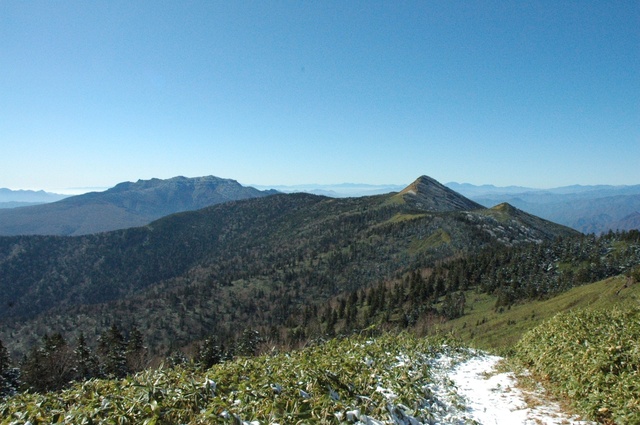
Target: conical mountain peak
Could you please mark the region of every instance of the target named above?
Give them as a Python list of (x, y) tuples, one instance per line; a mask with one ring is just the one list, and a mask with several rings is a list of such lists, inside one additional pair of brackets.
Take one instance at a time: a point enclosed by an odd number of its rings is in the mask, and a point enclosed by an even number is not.
[(493, 210), (502, 212), (506, 213), (510, 215), (514, 215), (521, 211), (507, 202), (503, 202), (491, 208)]
[(483, 208), (481, 205), (452, 190), (430, 177), (423, 175), (417, 179), (396, 195), (404, 200), (404, 202), (420, 209), (438, 212), (475, 210)]

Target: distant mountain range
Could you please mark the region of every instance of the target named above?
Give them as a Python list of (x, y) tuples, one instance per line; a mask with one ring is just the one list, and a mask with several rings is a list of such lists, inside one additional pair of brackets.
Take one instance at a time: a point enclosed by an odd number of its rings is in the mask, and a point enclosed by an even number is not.
[(405, 188), (407, 185), (393, 185), (395, 184), (380, 185), (349, 183), (343, 183), (339, 184), (311, 184), (289, 185), (250, 185), (258, 189), (264, 190), (273, 189), (283, 193), (308, 193), (336, 198), (368, 196), (398, 192)]
[(575, 185), (551, 189), (536, 189), (517, 187), (502, 188), (493, 186), (476, 186), (465, 184), (449, 183), (447, 186), (485, 206), (492, 206), (502, 202), (506, 202), (532, 214), (573, 228), (584, 233), (602, 233), (611, 230), (623, 230), (640, 229), (640, 185), (624, 186), (608, 186), (604, 185), (588, 186)]
[[(444, 185), (487, 208), (505, 202), (532, 214), (573, 228), (584, 233), (601, 233), (611, 230), (623, 230), (640, 229), (640, 185), (621, 186), (603, 185), (574, 185), (548, 189), (541, 189), (519, 186), (500, 187), (492, 185), (475, 185), (467, 183), (450, 182)], [(402, 190), (405, 186), (391, 185), (367, 185), (346, 183), (334, 185), (310, 185), (278, 186), (270, 187), (283, 192), (304, 192), (336, 197), (364, 196)], [(261, 186), (266, 189), (271, 186)]]
[(12, 190), (5, 188), (0, 188), (0, 203), (13, 202), (41, 203), (54, 202), (69, 197), (65, 195), (47, 192), (41, 190), (37, 191), (31, 190)]
[(66, 198), (68, 195), (59, 194), (47, 192), (41, 190), (37, 191), (29, 190), (12, 190), (5, 188), (0, 188), (0, 209), (21, 207), (53, 202)]
[[(41, 191), (13, 191), (0, 188), (0, 235), (33, 234), (78, 235), (144, 225), (155, 219), (177, 212), (192, 210), (227, 201), (277, 193), (308, 193), (336, 198), (368, 196), (402, 191), (406, 186), (394, 185), (377, 185), (346, 183), (329, 185), (311, 184), (244, 187), (234, 181), (210, 176), (191, 179), (182, 177), (165, 180), (155, 179), (133, 183), (122, 183), (104, 192), (95, 192), (70, 197)], [(611, 230), (623, 230), (640, 229), (640, 185), (624, 186), (596, 185), (587, 186), (575, 185), (549, 189), (540, 189), (518, 186), (499, 187), (492, 185), (476, 185), (452, 182), (443, 185), (485, 207), (491, 207), (505, 202), (534, 215), (565, 225), (584, 233), (601, 233)], [(2, 209), (31, 206), (10, 211)]]
[[(442, 260), (494, 245), (510, 246), (578, 235), (574, 230), (533, 216), (506, 204), (486, 209), (425, 175), (399, 192), (374, 196), (338, 199), (302, 193), (265, 195), (269, 192), (248, 192), (256, 197), (167, 216), (141, 227), (72, 237), (42, 236), (0, 236), (0, 340), (10, 343), (13, 350), (22, 351), (56, 328), (69, 335), (81, 332), (93, 339), (111, 323), (117, 322), (128, 328), (136, 322), (153, 353), (164, 353), (210, 334), (223, 336), (234, 335), (240, 328), (278, 326), (302, 306), (325, 302), (340, 292), (360, 290), (418, 267), (429, 267)], [(167, 182), (126, 183), (108, 191), (113, 196), (132, 192), (141, 197), (140, 187), (154, 188)], [(195, 184), (183, 179), (172, 180), (170, 187)], [(235, 184), (207, 178), (223, 188)], [(155, 188), (147, 196), (153, 200), (160, 196)], [(191, 205), (192, 194), (183, 203)]]
[[(228, 201), (265, 196), (276, 193), (276, 191), (261, 191), (251, 187), (244, 187), (234, 180), (209, 176), (196, 178), (176, 177), (165, 180), (155, 179), (121, 183), (112, 188), (102, 192), (92, 192), (80, 195), (67, 197), (56, 202), (10, 209), (0, 209), (0, 235), (27, 235), (31, 234), (52, 235), (81, 235), (145, 225), (158, 218), (179, 212), (195, 210)], [(41, 192), (35, 192), (30, 199), (36, 199), (36, 193), (43, 199), (54, 200), (55, 196)]]

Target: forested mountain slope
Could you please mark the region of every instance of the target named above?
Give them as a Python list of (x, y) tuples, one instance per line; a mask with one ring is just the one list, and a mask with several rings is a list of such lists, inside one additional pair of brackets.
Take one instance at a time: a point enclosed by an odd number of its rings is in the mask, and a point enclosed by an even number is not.
[(492, 209), (463, 210), (478, 205), (451, 191), (440, 192), (439, 183), (423, 176), (402, 193), (359, 198), (335, 199), (305, 194), (283, 194), (217, 205), (196, 211), (177, 214), (156, 221), (144, 227), (76, 237), (44, 236), (0, 237), (0, 322), (4, 331), (0, 338), (15, 352), (23, 352), (46, 333), (61, 332), (71, 337), (83, 332), (91, 340), (111, 324), (118, 323), (125, 328), (138, 325), (152, 353), (165, 353), (211, 334), (227, 337), (236, 335), (247, 327), (277, 327), (305, 306), (324, 301), (337, 294), (371, 286), (412, 268), (429, 266), (440, 260), (469, 252), (492, 243), (513, 245), (575, 235), (576, 231), (534, 217), (506, 205)]
[(251, 187), (244, 187), (234, 180), (208, 176), (195, 178), (177, 177), (165, 180), (155, 179), (121, 183), (103, 192), (95, 192), (69, 197), (56, 202), (26, 207), (0, 210), (0, 235), (81, 235), (145, 225), (158, 218), (179, 212), (195, 210), (227, 201), (267, 196), (278, 192), (272, 191), (260, 191)]

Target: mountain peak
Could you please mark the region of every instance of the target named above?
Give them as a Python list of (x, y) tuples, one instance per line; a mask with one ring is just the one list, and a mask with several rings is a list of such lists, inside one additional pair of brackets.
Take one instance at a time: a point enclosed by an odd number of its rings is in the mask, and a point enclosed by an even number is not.
[(510, 215), (514, 215), (515, 214), (519, 211), (517, 208), (506, 202), (503, 202), (491, 208), (493, 210), (502, 212), (507, 213)]
[(413, 194), (418, 194), (425, 189), (430, 186), (439, 186), (437, 185), (443, 186), (439, 182), (428, 176), (424, 175), (419, 177), (412, 183), (400, 192), (401, 195), (406, 193)]
[(434, 179), (425, 175), (418, 178), (395, 196), (401, 199), (408, 204), (424, 210), (440, 212), (460, 210), (461, 211), (480, 209), (484, 207), (448, 188)]

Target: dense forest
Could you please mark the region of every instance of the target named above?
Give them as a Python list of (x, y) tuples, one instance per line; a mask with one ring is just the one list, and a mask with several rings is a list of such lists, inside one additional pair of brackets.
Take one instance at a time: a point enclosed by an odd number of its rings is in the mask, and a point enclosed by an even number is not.
[[(394, 277), (381, 280), (375, 285), (350, 291), (346, 290), (324, 302), (289, 306), (280, 321), (267, 325), (250, 320), (258, 301), (242, 300), (235, 304), (236, 314), (248, 318), (245, 326), (234, 331), (218, 332), (214, 329), (197, 342), (174, 348), (163, 357), (151, 353), (137, 325), (125, 329), (114, 323), (91, 341), (82, 334), (72, 342), (68, 342), (59, 331), (45, 336), (20, 361), (12, 363), (5, 347), (0, 347), (0, 372), (3, 394), (19, 390), (42, 391), (62, 388), (70, 382), (95, 377), (119, 377), (151, 366), (172, 365), (188, 362), (207, 367), (238, 355), (253, 355), (265, 350), (300, 346), (315, 340), (350, 334), (354, 332), (376, 332), (392, 329), (410, 329), (421, 334), (427, 334), (431, 323), (464, 316), (468, 293), (472, 292), (493, 294), (496, 298), (495, 310), (501, 310), (514, 304), (550, 297), (573, 287), (621, 274), (629, 275), (629, 281), (640, 280), (640, 231), (606, 233), (598, 237), (591, 235), (564, 237), (551, 241), (508, 246), (498, 243), (488, 245), (475, 254), (453, 257), (424, 266), (418, 257)], [(258, 292), (246, 292), (245, 297), (261, 297)]]
[(583, 235), (535, 244), (508, 247), (501, 244), (491, 244), (475, 254), (438, 262), (432, 267), (409, 268), (400, 278), (382, 281), (373, 287), (336, 296), (329, 305), (302, 308), (302, 313), (289, 320), (288, 339), (303, 339), (320, 334), (333, 335), (365, 329), (372, 325), (387, 327), (414, 328), (426, 334), (431, 323), (464, 316), (466, 301), (465, 293), (472, 292), (490, 294), (496, 297), (495, 310), (500, 311), (517, 303), (549, 298), (574, 287), (623, 274), (636, 281), (640, 281), (640, 232), (635, 230), (628, 232), (610, 232), (601, 236)]

